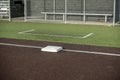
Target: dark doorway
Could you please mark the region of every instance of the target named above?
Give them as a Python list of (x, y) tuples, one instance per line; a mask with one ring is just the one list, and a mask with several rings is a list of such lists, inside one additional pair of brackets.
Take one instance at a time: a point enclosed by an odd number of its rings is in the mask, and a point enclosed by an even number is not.
[(11, 0), (11, 17), (13, 18), (20, 17), (24, 17), (24, 4), (23, 0)]

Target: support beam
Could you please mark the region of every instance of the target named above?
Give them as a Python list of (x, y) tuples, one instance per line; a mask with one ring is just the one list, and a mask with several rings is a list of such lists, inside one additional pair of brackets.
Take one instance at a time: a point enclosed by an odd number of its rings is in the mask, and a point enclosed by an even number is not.
[(115, 26), (115, 22), (116, 12), (116, 0), (114, 0), (113, 12), (113, 26)]
[(47, 19), (47, 14), (45, 14), (45, 22)]
[(24, 21), (27, 21), (27, 0), (24, 0)]
[(11, 6), (10, 3), (11, 5), (10, 1), (11, 0), (9, 0), (8, 4), (9, 8), (9, 21), (11, 21)]
[(84, 13), (83, 18), (84, 23), (86, 20), (86, 0), (83, 0), (83, 15)]
[(105, 23), (107, 23), (107, 16), (105, 16)]
[[(53, 0), (53, 11), (55, 14), (56, 10), (56, 0)], [(55, 15), (53, 15), (53, 20), (55, 20)]]
[(67, 18), (67, 0), (65, 0), (65, 14), (63, 15), (64, 21), (66, 24)]

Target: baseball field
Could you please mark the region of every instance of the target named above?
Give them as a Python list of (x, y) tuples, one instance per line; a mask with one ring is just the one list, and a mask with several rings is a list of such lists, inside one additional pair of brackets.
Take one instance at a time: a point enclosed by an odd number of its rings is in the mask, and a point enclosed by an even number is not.
[[(0, 80), (120, 80), (120, 27), (118, 26), (115, 27), (111, 26), (101, 26), (91, 25), (69, 24), (51, 23), (29, 22), (11, 22), (1, 21), (0, 24)], [(57, 53), (51, 52), (42, 52), (41, 49), (42, 48), (49, 45), (56, 46), (62, 46), (63, 50)]]
[(28, 22), (9, 22), (3, 21), (1, 22), (0, 23), (0, 38), (7, 38), (20, 39), (31, 40), (42, 41), (59, 42), (63, 43), (78, 44), (90, 45), (101, 46), (116, 47), (120, 47), (120, 28), (119, 26), (115, 27), (110, 26), (104, 26), (88, 25), (70, 24), (50, 23), (46, 23)]

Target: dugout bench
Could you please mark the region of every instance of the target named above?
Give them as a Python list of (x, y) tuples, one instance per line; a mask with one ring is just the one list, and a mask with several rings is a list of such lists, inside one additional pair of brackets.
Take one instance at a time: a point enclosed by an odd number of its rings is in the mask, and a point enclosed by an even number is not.
[(63, 21), (66, 21), (65, 16), (71, 15), (75, 16), (73, 15), (82, 16), (84, 17), (84, 22), (86, 20), (85, 17), (88, 16), (103, 16), (104, 18), (104, 22), (107, 23), (108, 19), (108, 17), (112, 17), (114, 15), (112, 14), (103, 14), (89, 13), (66, 13), (52, 12), (42, 12), (40, 13), (45, 15), (45, 20), (47, 20), (47, 16), (50, 15), (63, 15)]

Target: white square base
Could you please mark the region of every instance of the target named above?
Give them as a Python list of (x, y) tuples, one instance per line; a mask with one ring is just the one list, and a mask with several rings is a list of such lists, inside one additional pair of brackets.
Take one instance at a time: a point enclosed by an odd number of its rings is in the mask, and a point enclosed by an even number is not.
[(58, 52), (64, 49), (62, 48), (64, 47), (58, 46), (47, 46), (43, 48), (42, 47), (41, 51), (48, 52)]

